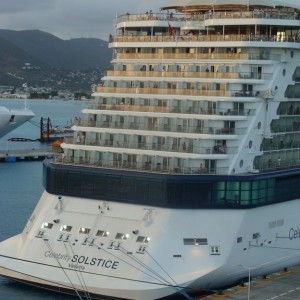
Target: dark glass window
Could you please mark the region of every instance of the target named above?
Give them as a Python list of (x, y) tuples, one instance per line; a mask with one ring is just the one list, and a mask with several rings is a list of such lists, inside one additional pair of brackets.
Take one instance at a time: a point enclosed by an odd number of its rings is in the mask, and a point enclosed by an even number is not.
[(160, 180), (150, 180), (149, 183), (149, 192), (150, 202), (154, 204), (160, 204), (164, 201), (165, 195), (165, 186), (164, 181)]
[(94, 194), (94, 175), (91, 173), (82, 173), (81, 176), (81, 191), (82, 195), (85, 195), (90, 196)]
[(63, 192), (68, 192), (68, 183), (67, 185), (68, 179), (68, 173), (67, 171), (57, 170), (53, 172), (55, 175), (55, 188), (56, 192), (60, 193)]
[(120, 176), (113, 176), (109, 175), (108, 177), (107, 175), (107, 197), (110, 199), (120, 199), (121, 193), (121, 181)]
[(135, 178), (133, 177), (127, 177), (123, 176), (122, 178), (121, 176), (121, 198), (127, 201), (133, 202), (131, 201), (138, 200), (136, 199), (135, 182)]
[(140, 202), (145, 203), (149, 203), (149, 179), (141, 178), (136, 178), (136, 192), (138, 203)]
[[(74, 193), (80, 195), (81, 195), (81, 172), (69, 171), (68, 182), (68, 192), (74, 194)], [(66, 184), (67, 180), (65, 183)]]
[(44, 184), (47, 191), (53, 193), (62, 195), (85, 196), (90, 198), (149, 205), (154, 205), (162, 207), (177, 208), (204, 208), (208, 207), (217, 208), (240, 208), (260, 206), (278, 202), (282, 202), (300, 198), (300, 175), (294, 174), (288, 176), (269, 179), (258, 179), (252, 181), (248, 178), (243, 181), (243, 177), (239, 177), (240, 180), (230, 181), (216, 181), (217, 177), (212, 177), (210, 181), (203, 182), (203, 176), (169, 176), (158, 178), (157, 175), (145, 177), (141, 177), (139, 173), (132, 172), (131, 176), (124, 174), (117, 175), (107, 174), (98, 174), (94, 171), (88, 172), (86, 168), (83, 170), (74, 170), (56, 169), (52, 164), (49, 168), (45, 163), (44, 174)]
[(105, 197), (107, 194), (107, 181), (108, 181), (106, 176), (102, 174), (95, 174), (94, 179), (94, 192), (96, 196), (101, 197)]

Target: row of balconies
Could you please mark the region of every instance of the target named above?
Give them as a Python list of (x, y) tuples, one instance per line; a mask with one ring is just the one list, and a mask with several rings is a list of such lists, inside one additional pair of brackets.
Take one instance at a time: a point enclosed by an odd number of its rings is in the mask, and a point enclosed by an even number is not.
[[(173, 35), (147, 35), (139, 36), (129, 35), (115, 36), (110, 39), (112, 43), (136, 43), (140, 42), (147, 43), (168, 43), (172, 42), (177, 44), (191, 42), (276, 42), (282, 42), (299, 43), (300, 39), (294, 35), (283, 35), (285, 36), (270, 35), (238, 34), (227, 34), (223, 35), (219, 34), (209, 34), (207, 35), (181, 35), (177, 36)], [(267, 54), (261, 55), (254, 55), (249, 55), (248, 61), (249, 59), (262, 60), (271, 59), (271, 57), (276, 57)], [(280, 56), (278, 54), (276, 60), (279, 60)]]
[[(72, 164), (77, 165), (94, 166), (109, 168), (125, 169), (129, 170), (165, 173), (198, 174), (225, 174), (227, 168), (223, 167), (219, 167), (207, 168), (204, 164), (204, 160), (198, 167), (194, 167), (186, 166), (188, 162), (186, 161), (183, 166), (179, 166), (174, 163), (152, 163), (151, 161), (139, 162), (134, 162), (126, 160), (112, 160), (102, 159), (96, 161), (90, 158), (85, 158), (81, 156), (77, 157), (67, 156), (56, 156), (54, 162), (55, 163)], [(211, 160), (205, 160), (209, 162)], [(169, 161), (172, 159), (170, 157)]]
[(254, 167), (255, 165), (255, 169), (257, 169), (263, 171), (272, 171), (275, 169), (295, 168), (300, 166), (300, 149), (299, 144), (297, 149), (297, 147), (289, 149), (279, 149), (270, 151), (266, 151), (263, 156), (259, 157), (256, 157)]
[(296, 116), (300, 115), (300, 107), (299, 103), (297, 103), (294, 108), (293, 104), (291, 104), (287, 105), (286, 103), (282, 103), (279, 108), (278, 111), (280, 116), (289, 115), (287, 116), (298, 115)]
[(271, 80), (273, 75), (274, 74), (266, 73), (240, 72), (212, 72), (208, 71), (202, 72), (193, 71), (195, 72), (185, 71), (176, 72), (164, 71), (120, 71), (114, 70), (116, 71), (108, 71), (106, 76), (118, 77), (122, 77), (123, 80), (125, 76), (126, 77), (156, 77), (179, 78), (204, 78), (211, 79), (209, 78), (218, 79), (254, 79)]
[(300, 132), (300, 121), (295, 121), (291, 124), (281, 124), (277, 122), (276, 123), (271, 125), (271, 132), (274, 133), (281, 133), (296, 132)]
[(119, 87), (109, 87), (97, 86), (97, 92), (102, 93), (108, 93), (131, 94), (140, 94), (169, 95), (193, 96), (200, 96), (223, 97), (259, 97), (263, 95), (263, 93), (259, 91), (235, 90), (209, 90), (204, 88), (202, 89), (193, 89), (189, 88), (185, 89), (167, 88), (154, 88), (127, 87), (123, 88)]
[(202, 147), (193, 145), (193, 140), (190, 144), (188, 139), (186, 139), (188, 143), (184, 142), (180, 145), (177, 143), (169, 144), (165, 144), (153, 142), (150, 143), (142, 142), (143, 143), (135, 142), (113, 141), (107, 140), (87, 139), (89, 138), (79, 140), (76, 138), (73, 139), (69, 138), (66, 141), (67, 144), (72, 144), (93, 146), (108, 147), (130, 149), (138, 149), (156, 151), (178, 152), (181, 153), (206, 154), (236, 154), (239, 147), (228, 147), (225, 145), (216, 145), (212, 147)]
[(163, 124), (151, 124), (139, 122), (120, 122), (116, 121), (112, 122), (108, 121), (97, 122), (97, 124), (87, 121), (81, 121), (80, 126), (88, 127), (92, 127), (96, 125), (97, 128), (124, 129), (133, 130), (156, 131), (167, 132), (194, 133), (201, 134), (224, 135), (241, 135), (246, 133), (246, 128), (228, 128), (220, 126), (212, 127), (213, 126), (206, 127), (186, 125), (187, 126), (179, 125), (180, 124), (175, 125)]
[(191, 22), (193, 24), (198, 21), (201, 24), (204, 20), (211, 19), (255, 19), (257, 18), (262, 19), (273, 19), (294, 20), (298, 20), (300, 16), (296, 13), (291, 11), (282, 11), (272, 8), (264, 10), (240, 11), (208, 11), (204, 14), (190, 13), (181, 14), (165, 13), (164, 12), (160, 13), (131, 14), (120, 15), (117, 19), (117, 23), (130, 21), (132, 22), (139, 21), (145, 21), (149, 20), (156, 21), (179, 22), (180, 24), (176, 25), (176, 23), (171, 23), (177, 26), (181, 26), (179, 25), (184, 23), (187, 27)]
[(191, 60), (247, 60), (251, 59), (252, 55), (256, 55), (258, 54), (253, 54), (231, 53), (128, 53), (118, 53), (114, 55), (115, 59), (125, 60), (129, 59), (148, 60), (156, 59), (163, 60), (184, 60), (182, 59)]
[[(243, 116), (251, 116), (255, 115), (256, 111), (255, 109), (241, 109), (237, 110), (225, 108), (220, 108), (216, 109), (210, 108), (210, 109), (202, 107), (197, 108), (193, 107), (169, 106), (160, 106), (154, 105), (150, 106), (144, 105), (139, 105), (117, 104), (95, 104), (90, 107), (90, 109), (110, 110), (123, 111), (145, 112), (166, 113), (179, 113), (186, 114), (209, 115), (220, 115)], [(93, 126), (93, 122), (89, 122), (88, 126)]]
[(281, 150), (296, 149), (300, 148), (300, 142), (295, 142), (292, 140), (291, 140), (287, 142), (282, 141), (276, 142), (271, 142), (268, 144), (266, 144), (266, 143), (261, 146), (261, 150), (265, 152), (269, 152)]

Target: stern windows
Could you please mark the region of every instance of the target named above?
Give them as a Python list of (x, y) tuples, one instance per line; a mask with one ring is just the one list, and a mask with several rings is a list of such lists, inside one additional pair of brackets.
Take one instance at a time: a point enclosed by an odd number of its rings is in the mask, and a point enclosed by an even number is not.
[(208, 240), (205, 238), (184, 238), (183, 241), (184, 245), (193, 245), (197, 246), (202, 245), (208, 245)]
[(41, 228), (46, 229), (50, 229), (54, 226), (52, 225), (54, 224), (46, 222), (42, 224)]
[(62, 227), (61, 225), (60, 231), (66, 232), (70, 232), (72, 230), (72, 226), (63, 225)]
[(138, 236), (137, 240), (136, 241), (136, 242), (143, 243), (148, 243), (150, 241), (150, 237)]
[(79, 229), (79, 233), (82, 234), (89, 234), (90, 233), (90, 229), (83, 227)]
[(102, 237), (106, 237), (110, 234), (109, 233), (108, 231), (98, 230), (96, 234), (96, 236)]
[(117, 233), (115, 239), (127, 240), (129, 238), (129, 234), (119, 233)]

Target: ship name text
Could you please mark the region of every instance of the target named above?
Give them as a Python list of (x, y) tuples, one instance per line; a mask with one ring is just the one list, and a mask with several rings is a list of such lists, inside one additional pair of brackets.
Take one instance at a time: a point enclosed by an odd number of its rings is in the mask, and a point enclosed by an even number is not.
[(119, 262), (119, 261), (106, 260), (101, 258), (92, 257), (75, 255), (74, 254), (72, 258), (70, 255), (66, 254), (57, 253), (52, 251), (46, 251), (44, 254), (45, 257), (53, 259), (58, 260), (69, 262), (69, 267), (73, 269), (80, 270), (84, 270), (86, 265), (94, 266), (109, 269), (113, 269), (113, 270), (117, 269)]
[(52, 258), (58, 260), (62, 260), (67, 261), (67, 262), (71, 260), (71, 256), (67, 254), (55, 253), (57, 252), (50, 251), (46, 251), (44, 255), (46, 256), (44, 257)]
[[(109, 269), (117, 269), (119, 262), (117, 261), (107, 260), (99, 258), (94, 258), (96, 257), (91, 258), (87, 256), (82, 256), (74, 255), (72, 258), (71, 262), (83, 265), (88, 265), (106, 268)], [(70, 265), (77, 266), (77, 265), (70, 264)]]
[(290, 228), (289, 233), (289, 239), (291, 240), (295, 239), (299, 239), (300, 237), (300, 229), (299, 227), (297, 228)]

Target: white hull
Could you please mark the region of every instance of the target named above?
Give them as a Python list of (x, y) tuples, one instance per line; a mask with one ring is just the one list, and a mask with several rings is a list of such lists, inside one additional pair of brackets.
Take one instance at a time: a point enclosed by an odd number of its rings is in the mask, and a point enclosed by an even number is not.
[(104, 83), (94, 88), (95, 101), (91, 107), (83, 110), (84, 118), (75, 121), (73, 138), (67, 139), (61, 146), (64, 152), (52, 162), (44, 161), (44, 193), (22, 234), (0, 243), (0, 274), (34, 284), (66, 289), (117, 298), (151, 300), (179, 293), (185, 298), (190, 299), (185, 293), (193, 294), (213, 290), (234, 284), (249, 276), (262, 275), (300, 263), (300, 225), (299, 221), (300, 199), (300, 51), (300, 5), (293, 0), (260, 1), (202, 0), (180, 0), (163, 7), (161, 13), (127, 14), (117, 16), (114, 35), (109, 37), (109, 47), (113, 49), (112, 68), (102, 79)]
[[(93, 294), (126, 299), (156, 299), (172, 294), (185, 287), (188, 292), (210, 290), (233, 284), (246, 277), (250, 267), (252, 276), (262, 275), (300, 263), (300, 254), (295, 250), (300, 248), (300, 237), (298, 215), (300, 200), (249, 210), (217, 210), (208, 212), (207, 210), (175, 210), (155, 208), (148, 216), (144, 206), (138, 207), (127, 204), (105, 203), (108, 208), (99, 212), (98, 205), (103, 205), (102, 201), (85, 200), (84, 208), (80, 198), (63, 197), (61, 202), (54, 196), (45, 192), (22, 234), (0, 243), (0, 271), (2, 275), (40, 286), (57, 287), (71, 290), (86, 291)], [(131, 237), (123, 241), (120, 250), (109, 249), (113, 237), (95, 237), (95, 231), (100, 228), (110, 228), (112, 236), (119, 232), (129, 232)], [(70, 235), (67, 242), (57, 240), (60, 234), (60, 227), (65, 224), (77, 229), (83, 225), (91, 230), (89, 235), (75, 233)], [(137, 253), (138, 244), (132, 230), (138, 230), (151, 237), (148, 253)], [(208, 239), (208, 245), (191, 246), (183, 244), (183, 239), (195, 236)], [(51, 230), (45, 230), (42, 238), (37, 237), (43, 223), (58, 220)], [(211, 247), (218, 246), (219, 253), (211, 253)], [(243, 236), (242, 243), (237, 243), (237, 237)], [(270, 229), (275, 221), (278, 225)], [(259, 237), (253, 238), (255, 233), (259, 233)], [(86, 245), (81, 245), (87, 237)], [(89, 243), (95, 238), (92, 245)], [(63, 239), (69, 234), (64, 234)]]
[(14, 130), (20, 126), (34, 117), (34, 113), (30, 110), (26, 109), (9, 109), (5, 107), (0, 107), (0, 138), (1, 138), (10, 132)]

